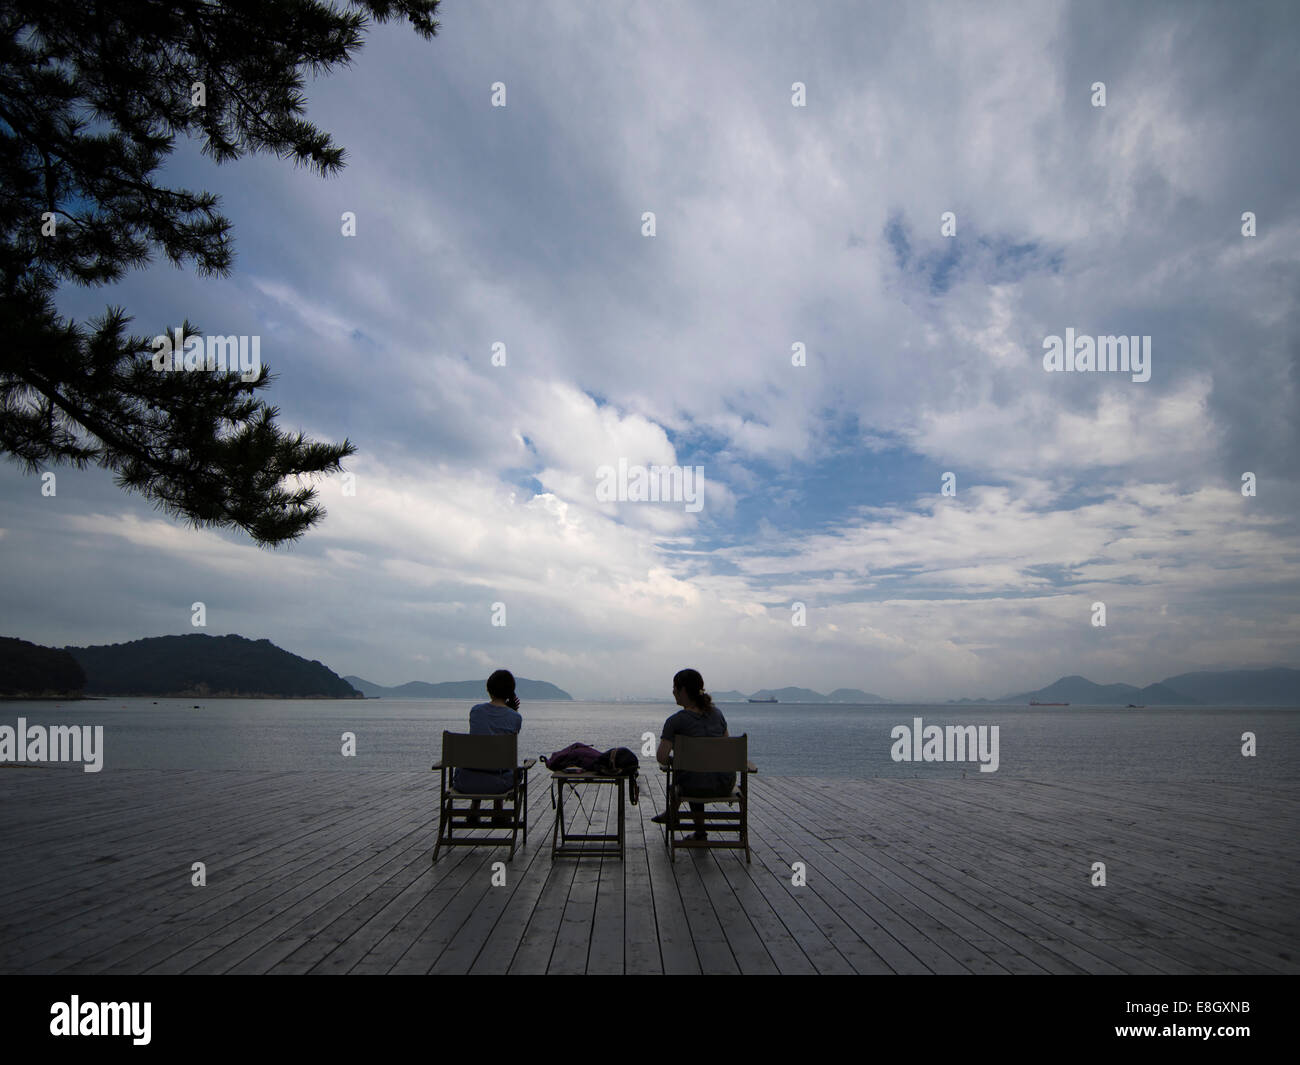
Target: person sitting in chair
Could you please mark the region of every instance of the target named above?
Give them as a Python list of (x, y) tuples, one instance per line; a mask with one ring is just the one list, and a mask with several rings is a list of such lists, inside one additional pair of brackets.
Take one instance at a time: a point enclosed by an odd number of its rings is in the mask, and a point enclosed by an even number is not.
[[(502, 669), (491, 674), (485, 685), (491, 701), (478, 704), (471, 708), (469, 716), (470, 735), (497, 735), (518, 734), (522, 726), (522, 719), (519, 709), (520, 703), (515, 693), (515, 679), (509, 671)], [(468, 768), (456, 769), (453, 785), (458, 791), (473, 793), (507, 792), (514, 786), (516, 770), (483, 770)], [(494, 827), (509, 826), (510, 818), (502, 812), (502, 799), (494, 800), (494, 810), (491, 823)], [(480, 800), (474, 799), (468, 820), (472, 824), (479, 824)]]
[[(674, 700), (683, 708), (665, 721), (656, 758), (663, 765), (669, 765), (675, 735), (685, 735), (695, 737), (725, 737), (729, 735), (725, 718), (704, 689), (701, 674), (694, 669), (683, 669), (673, 679)], [(735, 773), (721, 772), (683, 772), (675, 774), (674, 781), (680, 793), (704, 796), (729, 796), (735, 785)], [(694, 839), (707, 839), (707, 833), (703, 826), (704, 803), (690, 802), (695, 822)], [(651, 821), (675, 828), (677, 810), (673, 808), (653, 817)]]

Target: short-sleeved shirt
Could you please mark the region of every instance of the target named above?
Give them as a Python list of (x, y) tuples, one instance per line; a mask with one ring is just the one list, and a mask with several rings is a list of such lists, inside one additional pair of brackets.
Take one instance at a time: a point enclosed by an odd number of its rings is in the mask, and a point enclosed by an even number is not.
[[(470, 709), (469, 719), (471, 735), (498, 735), (519, 734), (522, 726), (522, 716), (511, 708), (481, 702)], [(478, 792), (508, 791), (514, 780), (514, 770), (484, 770), (463, 768), (456, 771), (454, 786), (463, 791)]]
[(709, 713), (699, 714), (683, 708), (665, 721), (660, 739), (671, 740), (678, 735), (704, 738), (725, 736), (727, 730), (727, 723), (720, 710), (715, 707)]
[(471, 735), (495, 735), (518, 734), (522, 726), (522, 716), (516, 711), (508, 707), (494, 705), (490, 703), (481, 703), (471, 708), (469, 718)]
[[(666, 720), (661, 733), (661, 739), (671, 740), (680, 735), (704, 738), (721, 737), (727, 734), (727, 723), (722, 713), (715, 707), (710, 711), (701, 715), (684, 708)], [(723, 772), (682, 772), (677, 775), (682, 792), (702, 795), (729, 794), (735, 783), (735, 774)]]

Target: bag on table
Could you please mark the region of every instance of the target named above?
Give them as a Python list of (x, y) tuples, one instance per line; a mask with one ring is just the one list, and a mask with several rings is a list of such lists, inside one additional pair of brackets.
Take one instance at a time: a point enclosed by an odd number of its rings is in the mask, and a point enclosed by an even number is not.
[[(594, 772), (603, 775), (616, 776), (620, 775), (629, 777), (629, 796), (632, 805), (637, 805), (639, 798), (639, 761), (635, 753), (626, 748), (613, 748), (603, 753), (585, 743), (575, 743), (554, 753), (548, 758), (543, 756), (542, 761), (552, 772), (571, 771)], [(556, 801), (552, 792), (552, 805)]]
[(592, 746), (582, 743), (574, 743), (554, 753), (548, 758), (542, 755), (542, 762), (553, 772), (574, 769), (582, 771), (591, 771), (602, 756), (601, 752)]
[(629, 798), (632, 805), (637, 806), (639, 799), (639, 760), (634, 752), (627, 748), (621, 747), (608, 750), (601, 755), (595, 766), (595, 771), (607, 775), (628, 777)]
[(625, 747), (611, 749), (601, 754), (595, 766), (597, 772), (607, 775), (620, 775), (635, 776), (639, 770), (639, 760), (634, 752)]

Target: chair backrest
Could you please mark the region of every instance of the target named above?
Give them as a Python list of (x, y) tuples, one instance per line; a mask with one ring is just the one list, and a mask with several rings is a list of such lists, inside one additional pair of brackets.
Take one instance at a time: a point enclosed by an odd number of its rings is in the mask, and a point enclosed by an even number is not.
[(707, 772), (741, 772), (747, 768), (747, 735), (743, 734), (737, 737), (693, 737), (685, 735), (675, 736), (673, 740), (673, 761), (676, 771)]
[(443, 731), (441, 763), (449, 767), (489, 770), (502, 769), (513, 769), (517, 767), (517, 734), (493, 735), (477, 735), (461, 734)]

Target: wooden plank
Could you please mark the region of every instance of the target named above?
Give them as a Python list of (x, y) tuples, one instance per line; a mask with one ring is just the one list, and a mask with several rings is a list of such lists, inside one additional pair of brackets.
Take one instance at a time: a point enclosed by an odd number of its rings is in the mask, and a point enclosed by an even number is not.
[[(517, 851), (514, 861), (506, 864), (504, 885), (492, 887), (465, 918), (429, 972), (436, 974), (465, 974), (472, 971), (489, 945), (498, 925), (511, 910), (526, 904), (530, 891), (534, 900), (549, 871), (549, 833), (552, 817), (545, 789), (545, 774), (538, 774), (542, 779), (530, 778), (529, 819), (529, 841), (527, 847)], [(509, 958), (496, 971), (505, 972)], [(442, 920), (455, 920), (454, 915), (448, 914)], [(518, 939), (514, 937), (510, 949)]]
[[(701, 878), (694, 857), (703, 852), (678, 852), (676, 862), (670, 862), (666, 848), (650, 853), (651, 869), (662, 869), (661, 882), (666, 884), (670, 877), (676, 881), (677, 894), (701, 970), (705, 974), (740, 973), (740, 968)], [(663, 809), (667, 799), (661, 798), (658, 809)], [(669, 894), (669, 906), (674, 904), (673, 896)]]
[[(590, 944), (585, 973), (622, 976), (626, 971), (626, 893), (628, 872), (634, 861), (630, 828), (633, 820), (640, 822), (639, 809), (629, 806), (624, 792), (626, 844), (623, 859), (608, 857), (600, 859), (597, 870), (597, 883), (590, 938)], [(603, 832), (615, 835), (618, 831), (617, 796), (612, 787), (607, 787), (608, 798)]]
[[(509, 971), (522, 940), (532, 921), (539, 902), (551, 878), (557, 871), (550, 858), (551, 830), (555, 814), (550, 805), (548, 775), (540, 774), (544, 784), (535, 805), (542, 812), (535, 839), (530, 828), (530, 858), (526, 875), (517, 884), (509, 906), (504, 909), (485, 938), (477, 955), (468, 970), (472, 973), (505, 974)], [(572, 876), (571, 861), (563, 863), (567, 875)], [(546, 921), (543, 916), (538, 918), (539, 928)], [(539, 957), (541, 948), (534, 944), (534, 949)], [(542, 967), (533, 971), (545, 972), (545, 962)], [(530, 797), (530, 809), (536, 801)]]
[(757, 853), (749, 865), (737, 854), (718, 856), (718, 866), (733, 888), (737, 903), (750, 917), (782, 974), (791, 973), (850, 974), (856, 971), (853, 966), (787, 891), (785, 873), (774, 874)]
[[(1133, 845), (1140, 867), (1159, 877), (1173, 871), (1190, 873), (1199, 886), (1207, 877), (1243, 893), (1243, 907), (1226, 916), (1237, 922), (1256, 921), (1255, 930), (1269, 929), (1278, 919), (1287, 919), (1295, 912), (1285, 891), (1275, 897), (1274, 905), (1260, 906), (1261, 877), (1275, 876), (1279, 885), (1288, 885), (1293, 864), (1282, 858), (1266, 858), (1268, 841), (1277, 838), (1278, 826), (1283, 823), (1255, 801), (1249, 823), (1217, 816), (1202, 824), (1179, 798), (1158, 809), (1157, 831), (1153, 833), (1140, 826), (1140, 820), (1153, 811), (1149, 798), (1136, 809), (1121, 804), (1120, 790), (1084, 793), (1075, 781), (1071, 785), (1061, 789), (1054, 784), (1036, 783), (1032, 811), (1027, 814), (1026, 822), (1045, 824), (1053, 838), (1078, 839), (1081, 819), (1104, 820), (1103, 828), (1114, 843)], [(969, 805), (979, 802), (978, 791), (951, 797)], [(1268, 824), (1267, 834), (1258, 834), (1258, 823)], [(994, 817), (997, 811), (986, 802), (981, 805)], [(1020, 781), (999, 786), (1020, 787)], [(1153, 892), (1155, 899), (1163, 898), (1164, 892)], [(1248, 924), (1236, 925), (1246, 931)], [(1252, 873), (1238, 872), (1247, 867)], [(1247, 843), (1253, 833), (1258, 837)]]
[[(1185, 911), (1169, 895), (1176, 892), (1168, 878), (1152, 891), (1143, 891), (1140, 879), (1133, 884), (1110, 884), (1118, 890), (1088, 888), (1085, 878), (1087, 863), (1074, 845), (1064, 857), (1048, 856), (1048, 867), (1057, 866), (1057, 877), (1041, 880), (1049, 897), (1066, 896), (1066, 904), (1110, 929), (1109, 938), (1130, 943), (1137, 937), (1152, 934), (1161, 937), (1158, 946), (1145, 952), (1150, 959), (1168, 958), (1167, 971), (1202, 971), (1212, 958), (1217, 966), (1223, 961), (1221, 949), (1196, 945), (1198, 938), (1220, 925), (1214, 918), (1217, 910), (1246, 908), (1259, 887), (1256, 883), (1242, 894), (1228, 894), (1206, 912)], [(1112, 854), (1129, 857), (1135, 867), (1150, 861), (1142, 855), (1165, 850), (1170, 865), (1177, 865), (1178, 850), (1169, 848), (1163, 838), (1138, 836), (1133, 842), (1137, 851), (1125, 851), (1116, 844), (1090, 842), (1089, 847), (1109, 847)], [(1272, 955), (1244, 943), (1227, 943), (1227, 954), (1239, 954), (1249, 963), (1269, 965), (1275, 961)], [(1053, 819), (1060, 828), (1055, 834), (1072, 842), (1078, 831), (1071, 827), (1078, 818), (1062, 808)], [(1295, 928), (1295, 907), (1288, 907), (1286, 920)], [(988, 862), (1000, 861), (997, 852), (985, 856)], [(1202, 891), (1206, 885), (1191, 884), (1189, 890)], [(1267, 846), (1266, 840), (1261, 837), (1260, 846)], [(951, 806), (959, 800), (948, 799)]]
[[(4, 942), (16, 927), (5, 916), (15, 908), (43, 919), (59, 913), (63, 900), (97, 887), (110, 887), (128, 871), (154, 864), (153, 846), (158, 837), (169, 838), (209, 812), (212, 795), (186, 775), (153, 773), (148, 783), (114, 773), (98, 788), (72, 786), (65, 795), (61, 789), (34, 796), (31, 789), (9, 797), (5, 809), (19, 811), (33, 828), (15, 834), (13, 822), (6, 822), (0, 835), (8, 859), (0, 873), (0, 898), (5, 902), (0, 917), (0, 942)], [(262, 802), (284, 808), (288, 817), (293, 815), (290, 786), (281, 773), (278, 780), (254, 779), (249, 790)], [(67, 876), (70, 868), (80, 871), (75, 881)], [(303, 810), (310, 806), (311, 797), (301, 797)]]
[(678, 881), (669, 862), (660, 827), (649, 821), (651, 817), (665, 809), (666, 801), (662, 774), (655, 770), (646, 775), (641, 802), (645, 823), (643, 827), (646, 841), (646, 869), (649, 886), (654, 903), (663, 974), (698, 974), (702, 972), (702, 961), (694, 941)]
[[(628, 974), (661, 974), (665, 971), (656, 919), (657, 902), (652, 887), (648, 849), (663, 846), (653, 830), (656, 826), (649, 819), (657, 812), (646, 782), (652, 769), (639, 775), (644, 788), (637, 808), (629, 805), (627, 813), (628, 848), (623, 877), (624, 972)], [(602, 862), (602, 892), (604, 888), (606, 864)], [(599, 971), (599, 960), (594, 971)]]
[(957, 890), (948, 890), (943, 877), (934, 875), (928, 854), (924, 866), (907, 865), (890, 858), (882, 849), (862, 845), (860, 837), (841, 836), (828, 841), (832, 849), (844, 859), (840, 866), (857, 879), (872, 878), (887, 885), (898, 895), (906, 896), (962, 940), (1008, 971), (1018, 973), (1041, 973), (1049, 971), (1082, 971), (1070, 965), (1062, 966), (1056, 958), (1011, 924), (1000, 920), (989, 911), (990, 900), (982, 899), (979, 906), (970, 901), (970, 884), (954, 885)]
[[(1300, 824), (1300, 788), (1227, 783), (911, 777), (854, 781), (755, 776), (751, 793), (752, 866), (737, 851), (683, 850), (673, 866), (650, 815), (663, 808), (662, 776), (643, 773), (643, 803), (629, 809), (627, 859), (551, 859), (546, 775), (535, 774), (530, 787), (529, 842), (507, 866), (506, 887), (491, 887), (491, 866), (507, 849), (456, 849), (429, 863), (436, 827), (436, 776), (402, 771), (310, 773), (121, 770), (99, 776), (53, 770), (0, 772), (0, 854), (0, 968), (9, 973), (258, 972), (966, 972), (1300, 972), (1300, 902), (1294, 877)], [(602, 788), (592, 831), (614, 831), (613, 790)], [(1109, 886), (1091, 889), (1086, 870), (1093, 859), (1108, 862)], [(189, 862), (209, 862), (209, 887), (189, 887)], [(808, 884), (793, 886), (790, 865), (807, 862)]]
[(806, 890), (821, 897), (869, 951), (864, 960), (869, 967), (871, 955), (882, 960), (890, 971), (899, 973), (966, 972), (964, 966), (851, 878), (836, 864), (834, 852), (825, 842), (787, 815), (785, 819), (758, 815), (765, 803), (757, 803), (751, 814), (766, 839), (780, 840), (792, 864), (797, 861), (805, 864), (807, 879)]
[[(223, 835), (216, 840), (202, 843), (203, 824), (186, 826), (183, 839), (154, 839), (151, 848), (153, 872), (132, 879), (132, 865), (124, 862), (119, 882), (108, 892), (97, 886), (96, 897), (102, 901), (77, 907), (59, 926), (61, 940), (75, 940), (75, 959), (95, 958), (98, 952), (110, 950), (119, 958), (132, 951), (120, 949), (120, 944), (138, 944), (148, 928), (179, 914), (185, 914), (184, 929), (192, 929), (209, 913), (218, 911), (227, 886), (241, 877), (241, 865), (261, 863), (271, 879), (283, 874), (284, 853), (270, 841), (244, 846), (243, 838), (259, 833), (247, 831), (241, 821), (233, 817), (219, 829)], [(192, 888), (189, 883), (189, 861), (197, 851), (209, 857), (209, 882), (207, 888)], [(142, 897), (153, 900), (153, 909), (144, 911), (140, 904)], [(63, 950), (48, 956), (53, 963), (69, 954)], [(206, 782), (201, 778), (187, 783), (200, 791)], [(223, 864), (223, 845), (234, 852)], [(44, 947), (55, 940), (37, 936), (31, 946), (45, 938)], [(93, 971), (112, 971), (112, 967), (94, 967)], [(378, 809), (384, 800), (377, 798), (372, 801)], [(52, 934), (56, 922), (46, 923)]]
[[(1058, 901), (1064, 879), (1044, 879), (1023, 860), (1006, 856), (1007, 847), (1002, 827), (985, 839), (976, 838), (977, 829), (973, 820), (961, 818), (961, 833), (948, 842), (951, 847), (977, 850), (980, 863), (1003, 874), (1008, 880), (1028, 881), (1039, 886), (1036, 908), (1056, 914), (1063, 926), (1077, 924), (1080, 915), (1107, 922), (1114, 944), (1093, 932), (1085, 934), (1091, 952), (1107, 956), (1120, 971), (1184, 972), (1197, 970), (1184, 955), (1186, 947), (1175, 939), (1162, 939), (1158, 945), (1148, 946), (1138, 953), (1146, 955), (1143, 961), (1131, 957), (1119, 948), (1132, 942), (1135, 935), (1142, 934), (1142, 925), (1116, 914), (1112, 902), (1103, 903), (1086, 894), (1087, 888), (1075, 886), (1080, 896), (1067, 903)], [(951, 821), (953, 809), (960, 804), (946, 796), (943, 800)], [(925, 786), (931, 791), (948, 787), (955, 782), (933, 782)], [(1057, 825), (1067, 816), (1062, 812), (1052, 820)], [(980, 788), (972, 780), (967, 787)]]
[[(1030, 940), (1009, 927), (1002, 927), (959, 895), (939, 889), (925, 874), (898, 875), (888, 862), (876, 860), (876, 848), (856, 848), (850, 845), (856, 837), (840, 836), (826, 841), (838, 857), (835, 864), (842, 874), (860, 882), (874, 884), (873, 892), (887, 905), (904, 915), (973, 971), (1041, 973), (1047, 969), (1026, 956), (1018, 947), (1039, 953)], [(809, 817), (829, 807), (826, 791), (820, 785), (791, 790), (787, 798), (796, 808), (808, 803)], [(1015, 946), (1007, 943), (1014, 936)]]
[[(395, 973), (431, 973), (467, 923), (472, 923), (472, 931), (486, 935), (495, 906), (504, 900), (495, 897), (498, 892), (510, 890), (517, 881), (510, 873), (515, 862), (507, 861), (508, 848), (464, 848), (465, 852), (476, 856), (468, 866), (457, 867), (455, 876), (449, 876), (446, 885), (438, 883), (429, 895), (447, 897), (446, 902), (389, 971)], [(529, 847), (535, 852), (541, 845), (540, 819), (543, 815), (533, 800), (538, 784), (536, 776), (530, 776), (529, 827)], [(492, 887), (492, 865), (498, 862), (505, 864), (506, 888)], [(517, 850), (515, 860), (523, 869), (526, 851)], [(458, 956), (467, 948), (463, 942), (458, 949)]]
[(569, 893), (579, 862), (572, 860), (551, 862), (550, 870), (530, 914), (529, 919), (513, 953), (507, 970), (508, 974), (521, 973), (546, 974)]
[[(441, 952), (426, 971), (465, 972), (480, 946), (475, 940), (487, 934), (495, 915), (506, 902), (515, 884), (526, 868), (528, 852), (521, 843), (510, 860), (508, 847), (462, 849), (485, 856), (487, 869), (476, 874), (487, 878), (487, 887), (478, 895), (462, 890), (439, 916), (439, 924), (447, 926), (451, 934), (421, 937), (422, 947), (431, 949), (435, 943), (445, 944)], [(399, 911), (391, 905), (396, 899), (407, 895), (407, 891), (396, 891), (390, 899), (380, 895), (378, 908), (369, 901), (355, 906), (331, 926), (331, 933), (341, 942), (327, 955), (309, 970), (313, 973), (342, 973), (352, 971), (388, 933)], [(409, 866), (417, 882), (430, 883), (434, 868), (426, 851), (425, 864)], [(540, 815), (529, 801), (527, 812), (531, 840), (534, 826)], [(502, 830), (488, 827), (477, 833), (482, 836), (502, 834)], [(505, 881), (500, 887), (493, 881), (498, 868)], [(363, 917), (365, 922), (351, 931), (357, 917)], [(536, 780), (530, 776), (530, 791), (536, 788)], [(432, 797), (436, 808), (436, 791)]]
[[(776, 897), (777, 889), (785, 893), (784, 908), (790, 913), (785, 922), (792, 932), (810, 925), (834, 950), (851, 972), (862, 974), (884, 974), (898, 971), (925, 972), (924, 967), (877, 925), (871, 938), (882, 949), (879, 954), (846, 918), (846, 910), (837, 906), (834, 898), (823, 899), (816, 886), (794, 886), (793, 863), (801, 859), (795, 857), (792, 848), (782, 837), (775, 818), (770, 822), (760, 813), (768, 804), (761, 800), (750, 812), (751, 838), (762, 832), (762, 839), (752, 838), (754, 862), (772, 877), (768, 884), (768, 899)], [(840, 971), (839, 965), (828, 959), (820, 963), (826, 971)], [(881, 956), (893, 956), (901, 967), (897, 968)], [(802, 942), (808, 933), (797, 932)]]
[[(557, 858), (557, 862), (572, 862), (576, 867), (563, 908), (552, 951), (546, 970), (547, 974), (581, 974), (586, 972), (592, 937), (601, 866), (599, 857)], [(605, 833), (613, 785), (586, 784), (567, 788), (566, 813), (571, 834), (598, 835)], [(575, 802), (574, 792), (578, 793), (579, 802)]]
[[(333, 810), (325, 809), (315, 820), (302, 823), (284, 848), (270, 848), (251, 859), (231, 862), (230, 905), (187, 916), (177, 932), (144, 956), (130, 959), (133, 965), (168, 949), (172, 952), (152, 962), (148, 972), (222, 972), (269, 942), (283, 936), (286, 944), (302, 943), (293, 936), (300, 919), (320, 910), (328, 915), (359, 884), (364, 884), (375, 874), (373, 866), (357, 861), (358, 848), (377, 834), (401, 833), (404, 840), (420, 834), (422, 828), (381, 793), (374, 805), (335, 784), (335, 794), (353, 816), (339, 819)], [(306, 971), (292, 959), (296, 951), (279, 960), (279, 972)], [(411, 844), (399, 842), (395, 850), (408, 849)], [(286, 868), (294, 873), (286, 879)]]
[[(881, 849), (901, 845), (908, 850), (907, 860), (915, 866), (917, 841), (929, 838), (931, 846), (950, 853), (959, 850), (968, 853), (976, 865), (987, 864), (989, 853), (996, 841), (975, 839), (972, 824), (964, 821), (957, 825), (951, 838), (946, 837), (935, 844), (933, 824), (936, 814), (915, 802), (901, 804), (897, 800), (897, 788), (893, 788), (894, 798), (874, 797), (872, 808), (879, 826), (891, 828), (891, 834), (872, 840)], [(1035, 918), (1060, 936), (1061, 947), (1057, 950), (1068, 953), (1070, 959), (1088, 972), (1130, 972), (1135, 959), (1111, 945), (1098, 942), (1094, 937), (1073, 928), (1073, 918), (1068, 916), (1062, 920), (1037, 897), (1034, 908)], [(1009, 895), (1014, 894), (1017, 884), (1009, 878), (994, 885), (993, 890)], [(1070, 952), (1071, 934), (1077, 935), (1086, 948)], [(981, 875), (977, 867), (966, 871), (971, 880)], [(837, 797), (829, 802), (843, 802), (850, 812), (853, 808), (850, 802)], [(843, 835), (837, 838), (849, 839), (854, 837)]]

